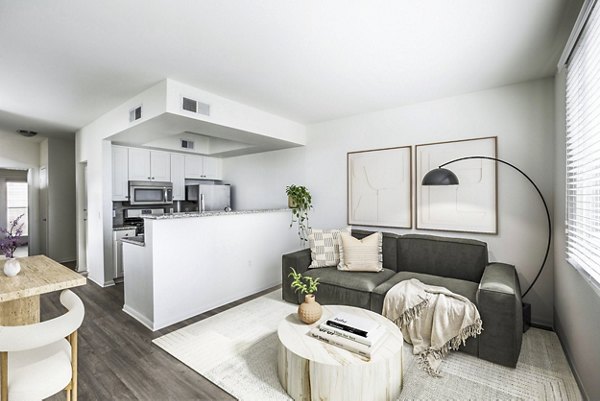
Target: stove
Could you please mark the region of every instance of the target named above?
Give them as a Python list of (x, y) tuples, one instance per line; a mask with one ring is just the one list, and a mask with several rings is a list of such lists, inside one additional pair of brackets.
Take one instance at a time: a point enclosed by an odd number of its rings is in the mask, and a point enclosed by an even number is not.
[(165, 213), (163, 208), (156, 208), (152, 209), (124, 209), (124, 224), (134, 226), (136, 227), (136, 235), (144, 235), (144, 216), (160, 216), (165, 214)]

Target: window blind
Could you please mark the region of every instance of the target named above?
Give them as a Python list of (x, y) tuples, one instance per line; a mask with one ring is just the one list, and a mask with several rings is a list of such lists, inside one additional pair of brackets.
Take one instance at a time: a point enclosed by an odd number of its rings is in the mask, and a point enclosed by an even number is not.
[(566, 192), (567, 217), (566, 248), (568, 262), (581, 271), (596, 284), (600, 284), (600, 9), (594, 6), (572, 52), (567, 66), (566, 85)]

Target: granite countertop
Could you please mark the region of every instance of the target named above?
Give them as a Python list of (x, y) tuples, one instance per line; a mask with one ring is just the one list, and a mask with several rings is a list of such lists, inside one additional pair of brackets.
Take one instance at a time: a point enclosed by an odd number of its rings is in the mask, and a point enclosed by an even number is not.
[(113, 231), (121, 231), (130, 230), (134, 230), (137, 228), (134, 226), (113, 226)]
[(217, 216), (249, 214), (266, 213), (288, 211), (291, 209), (285, 208), (280, 208), (278, 209), (266, 209), (246, 210), (232, 211), (228, 212), (222, 211), (192, 212), (177, 213), (161, 215), (162, 216), (144, 216), (145, 219), (159, 220), (168, 219), (200, 217)]

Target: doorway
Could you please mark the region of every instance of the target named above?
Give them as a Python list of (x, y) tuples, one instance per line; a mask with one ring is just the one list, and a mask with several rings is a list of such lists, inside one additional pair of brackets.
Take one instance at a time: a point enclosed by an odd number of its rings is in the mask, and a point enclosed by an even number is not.
[[(0, 169), (0, 227), (10, 229), (14, 235), (20, 229), (19, 244), (14, 253), (14, 257), (25, 257), (29, 255), (29, 243), (30, 221), (29, 198), (28, 170)], [(0, 255), (3, 259), (5, 255)], [(13, 225), (16, 220), (18, 222)], [(6, 235), (2, 234), (3, 238)]]

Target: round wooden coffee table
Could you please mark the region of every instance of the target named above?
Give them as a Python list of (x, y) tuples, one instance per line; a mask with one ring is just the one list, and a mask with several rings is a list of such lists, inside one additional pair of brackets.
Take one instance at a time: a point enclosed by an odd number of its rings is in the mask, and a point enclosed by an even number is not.
[[(311, 325), (307, 325), (301, 322), (295, 313), (287, 316), (280, 324), (278, 330), (279, 345), (278, 350), (278, 372), (279, 380), (286, 392), (296, 401), (337, 400), (341, 401), (358, 400), (395, 400), (399, 397), (402, 387), (402, 354), (403, 338), (401, 332), (392, 322), (380, 315), (364, 309), (338, 305), (323, 306), (323, 315), (320, 321)], [(372, 358), (368, 361), (356, 354), (313, 338), (307, 333), (314, 327), (340, 312), (355, 314), (361, 317), (377, 321), (386, 328), (387, 332), (382, 344), (377, 348)]]

